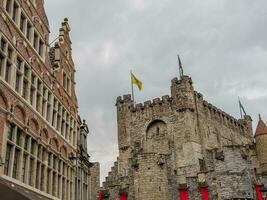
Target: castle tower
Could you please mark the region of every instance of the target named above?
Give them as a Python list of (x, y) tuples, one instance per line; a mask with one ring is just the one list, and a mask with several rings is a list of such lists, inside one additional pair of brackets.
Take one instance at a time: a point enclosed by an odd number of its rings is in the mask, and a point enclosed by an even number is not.
[(259, 116), (259, 120), (256, 131), (255, 135), (256, 143), (256, 150), (258, 159), (260, 164), (260, 169), (261, 167), (262, 172), (267, 172), (267, 127), (263, 120), (262, 120), (261, 116)]
[(117, 110), (118, 133), (118, 137), (119, 145), (118, 143), (119, 149), (119, 155), (120, 159), (118, 161), (119, 164), (118, 173), (124, 176), (127, 176), (128, 172), (128, 160), (130, 157), (131, 153), (131, 149), (130, 147), (131, 143), (130, 139), (131, 139), (129, 130), (125, 127), (127, 127), (128, 119), (130, 111), (133, 107), (133, 102), (131, 98), (131, 95), (125, 95), (122, 97), (118, 97), (116, 102)]
[(178, 78), (174, 78), (171, 83), (171, 95), (173, 99), (177, 109), (181, 111), (188, 110), (194, 110), (194, 91), (192, 79), (188, 76), (182, 76), (180, 81)]

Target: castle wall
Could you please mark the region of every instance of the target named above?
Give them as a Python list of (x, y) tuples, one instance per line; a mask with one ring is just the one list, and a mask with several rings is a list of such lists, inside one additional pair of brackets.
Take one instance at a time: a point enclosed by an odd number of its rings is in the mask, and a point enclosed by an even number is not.
[(249, 156), (249, 151), (243, 150), (238, 146), (230, 146), (222, 148), (222, 153), (223, 157), (217, 157), (218, 151), (213, 150), (208, 160), (209, 164), (207, 170), (211, 172), (208, 173), (206, 178), (211, 192), (211, 199), (230, 199), (241, 198), (254, 199), (255, 193), (254, 187), (257, 183), (255, 181), (256, 177), (254, 173), (252, 163)]
[(138, 156), (138, 169), (134, 170), (134, 189), (135, 199), (138, 200), (144, 200), (142, 199), (151, 200), (155, 200), (170, 199), (171, 195), (169, 188), (167, 173), (167, 168), (166, 164), (165, 157), (158, 156), (157, 154), (142, 154)]
[[(128, 185), (128, 199), (157, 199), (159, 194), (161, 194), (161, 199), (166, 200), (175, 198), (179, 198), (179, 186), (187, 185), (191, 199), (201, 199), (199, 189), (199, 185), (206, 183), (209, 187), (211, 199), (225, 199), (238, 197), (253, 198), (253, 185), (251, 169), (257, 162), (255, 151), (250, 149), (246, 159), (242, 157), (243, 155), (240, 150), (248, 146), (253, 146), (253, 138), (251, 118), (247, 116), (243, 119), (238, 120), (212, 105), (204, 100), (202, 95), (194, 90), (191, 78), (183, 76), (181, 80), (173, 79), (171, 87), (171, 96), (166, 95), (161, 98), (157, 98), (152, 101), (147, 101), (143, 104), (134, 105), (129, 94), (117, 98), (118, 135), (119, 143), (118, 172), (115, 176), (124, 176), (128, 179), (112, 182), (116, 187), (117, 192), (122, 185)], [(161, 169), (156, 161), (160, 155), (168, 159)], [(235, 190), (230, 188), (232, 182), (236, 188)], [(220, 161), (220, 155), (224, 157), (225, 161)], [(104, 187), (109, 189), (111, 184), (106, 184)], [(234, 146), (237, 148), (225, 148), (230, 146)], [(107, 180), (114, 176), (114, 172)], [(159, 183), (164, 183), (164, 187)]]

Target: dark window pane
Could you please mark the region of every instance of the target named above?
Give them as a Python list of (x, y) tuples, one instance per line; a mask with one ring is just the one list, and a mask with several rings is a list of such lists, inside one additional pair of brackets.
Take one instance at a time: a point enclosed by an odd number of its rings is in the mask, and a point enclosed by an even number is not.
[(11, 158), (11, 153), (12, 145), (8, 144), (7, 143), (6, 150), (5, 162), (4, 169), (4, 173), (5, 175), (9, 175), (10, 162)]
[(19, 159), (20, 151), (17, 149), (15, 149), (15, 153), (14, 158), (13, 168), (12, 177), (15, 178), (19, 178), (17, 177), (18, 173), (18, 169)]

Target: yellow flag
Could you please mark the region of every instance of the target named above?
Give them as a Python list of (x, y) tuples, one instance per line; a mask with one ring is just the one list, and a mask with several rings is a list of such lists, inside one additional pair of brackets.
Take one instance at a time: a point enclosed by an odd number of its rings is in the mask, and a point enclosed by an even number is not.
[(142, 88), (142, 82), (138, 79), (137, 79), (135, 75), (131, 72), (131, 83), (136, 85), (138, 88), (140, 92)]

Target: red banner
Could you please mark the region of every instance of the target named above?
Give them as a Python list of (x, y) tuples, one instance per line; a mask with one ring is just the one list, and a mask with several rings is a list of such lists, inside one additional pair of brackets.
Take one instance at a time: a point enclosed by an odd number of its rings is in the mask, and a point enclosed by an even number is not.
[(120, 195), (120, 200), (127, 200), (127, 196), (125, 193), (123, 194)]
[(208, 188), (204, 187), (206, 188), (203, 187), (201, 189), (200, 187), (200, 192), (202, 196), (203, 200), (209, 200), (209, 197)]
[(256, 188), (257, 200), (264, 200), (261, 190), (263, 186), (259, 185), (257, 185)]
[(99, 191), (98, 194), (98, 200), (103, 200), (103, 198), (102, 191)]
[(180, 189), (180, 200), (188, 200), (188, 189)]

